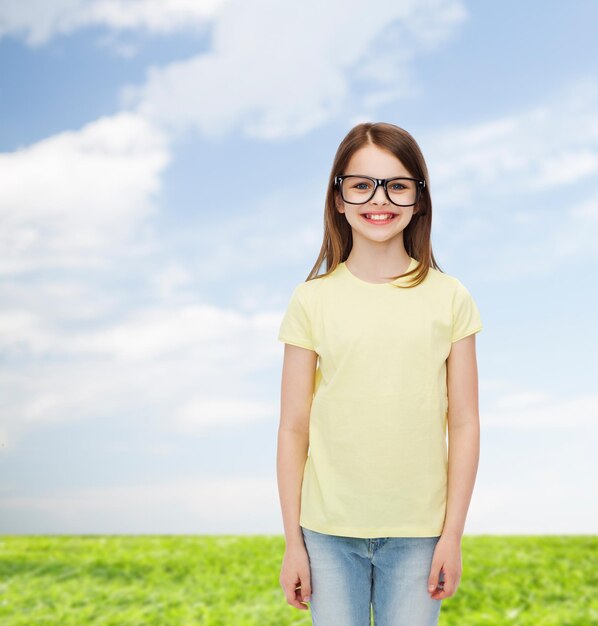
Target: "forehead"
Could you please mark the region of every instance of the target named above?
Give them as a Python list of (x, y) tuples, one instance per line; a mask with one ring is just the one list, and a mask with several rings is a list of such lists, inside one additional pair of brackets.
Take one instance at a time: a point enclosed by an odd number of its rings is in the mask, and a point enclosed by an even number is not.
[(349, 161), (346, 174), (361, 174), (379, 178), (388, 178), (396, 176), (411, 176), (411, 174), (394, 154), (387, 150), (374, 145), (368, 145), (361, 148), (354, 153)]

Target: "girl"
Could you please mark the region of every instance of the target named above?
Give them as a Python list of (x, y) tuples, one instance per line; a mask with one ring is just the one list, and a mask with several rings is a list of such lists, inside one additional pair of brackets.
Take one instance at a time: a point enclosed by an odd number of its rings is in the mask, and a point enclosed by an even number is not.
[[(407, 131), (388, 123), (366, 123), (355, 126), (340, 144), (332, 168), (326, 197), (324, 241), (318, 258), (306, 281), (295, 286), (277, 338), (285, 343), (281, 395), (281, 413), (278, 440), (277, 473), (286, 544), (280, 579), (288, 603), (299, 609), (310, 609), (313, 626), (369, 626), (372, 612), (376, 626), (432, 626), (438, 623), (441, 601), (455, 593), (461, 577), (461, 539), (480, 457), (475, 334), (482, 329), (479, 311), (470, 293), (458, 279), (439, 270), (431, 248), (432, 206), (427, 168), (418, 144)], [(316, 273), (325, 259), (327, 271), (318, 277)]]

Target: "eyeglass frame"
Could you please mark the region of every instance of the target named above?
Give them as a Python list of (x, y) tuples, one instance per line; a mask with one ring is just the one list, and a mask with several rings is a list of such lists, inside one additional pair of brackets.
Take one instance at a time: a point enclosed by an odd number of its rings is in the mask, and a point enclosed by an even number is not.
[[(427, 186), (424, 180), (408, 177), (395, 177), (384, 179), (379, 179), (364, 175), (352, 174), (354, 175), (339, 175), (335, 176), (334, 183), (336, 187), (340, 190), (342, 200), (350, 204), (357, 205), (365, 204), (373, 198), (379, 186), (382, 186), (389, 201), (396, 206), (414, 206), (420, 199), (422, 190)], [(342, 181), (350, 177), (354, 177), (365, 178), (374, 182), (375, 184), (372, 194), (367, 200), (358, 203), (345, 200), (342, 190)], [(418, 185), (416, 189), (416, 198), (414, 202), (408, 205), (403, 205), (393, 202), (387, 190), (387, 182), (395, 180), (411, 180), (417, 182)]]

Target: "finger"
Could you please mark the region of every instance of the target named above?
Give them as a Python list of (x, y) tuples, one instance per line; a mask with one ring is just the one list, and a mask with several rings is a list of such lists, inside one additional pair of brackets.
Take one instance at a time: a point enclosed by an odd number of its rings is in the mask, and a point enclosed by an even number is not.
[(440, 584), (430, 591), (431, 590), (428, 591), (430, 595), (432, 595), (440, 593), (444, 591), (445, 589), (442, 583), (440, 583)]
[(450, 589), (444, 589), (442, 590), (438, 590), (434, 592), (431, 594), (431, 598), (437, 600), (441, 600), (449, 597), (453, 595), (454, 591)]
[[(295, 599), (302, 609), (308, 609), (307, 603), (310, 599), (310, 597), (301, 590), (303, 589), (299, 589), (297, 590), (296, 591), (296, 595)], [(305, 599), (307, 596), (307, 600)]]
[(430, 594), (433, 599), (443, 599), (451, 596), (455, 593), (457, 585), (452, 581), (449, 576), (446, 581), (441, 582), (435, 591)]
[(428, 585), (428, 593), (432, 596), (437, 595), (443, 591), (445, 583), (444, 577), (444, 573), (442, 570), (439, 575), (438, 580), (434, 583)]
[(430, 596), (433, 598), (437, 599), (441, 597), (443, 597), (448, 593), (449, 589), (441, 585), (439, 585), (434, 591), (430, 592)]
[(300, 601), (298, 594), (300, 594), (300, 587), (296, 589), (296, 583), (291, 583), (293, 584), (285, 585), (284, 588), (285, 596), (288, 604), (298, 609), (303, 610), (307, 610), (307, 607), (302, 603)]
[(437, 562), (433, 562), (431, 566), (430, 573), (428, 579), (428, 591), (430, 592), (436, 589), (438, 585), (441, 571), (441, 564)]
[(309, 574), (300, 574), (301, 580), (301, 585), (300, 585), (302, 600), (305, 602), (309, 602), (311, 598), (311, 584)]

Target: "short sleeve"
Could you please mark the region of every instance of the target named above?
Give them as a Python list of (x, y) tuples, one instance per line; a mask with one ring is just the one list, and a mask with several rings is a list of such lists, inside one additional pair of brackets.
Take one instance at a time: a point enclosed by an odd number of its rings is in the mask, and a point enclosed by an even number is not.
[(480, 331), (483, 327), (479, 311), (477, 306), (472, 296), (465, 286), (459, 281), (457, 281), (457, 287), (454, 295), (453, 304), (453, 312), (452, 335), (451, 342), (457, 341), (469, 335)]
[(312, 326), (304, 303), (301, 296), (300, 291), (302, 283), (294, 289), (292, 294), (280, 326), (277, 340), (315, 351), (312, 333)]

